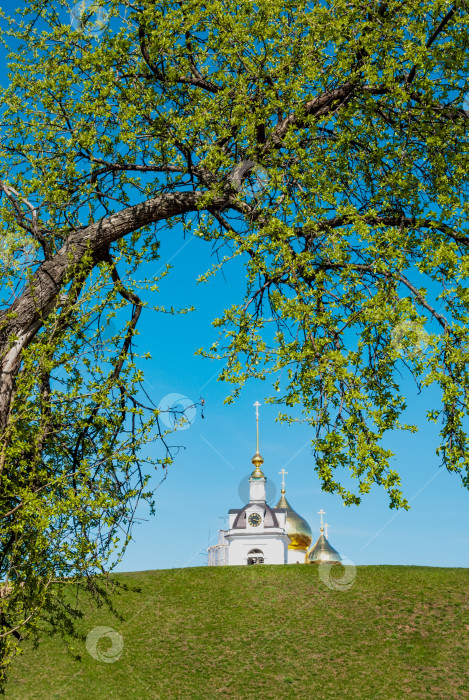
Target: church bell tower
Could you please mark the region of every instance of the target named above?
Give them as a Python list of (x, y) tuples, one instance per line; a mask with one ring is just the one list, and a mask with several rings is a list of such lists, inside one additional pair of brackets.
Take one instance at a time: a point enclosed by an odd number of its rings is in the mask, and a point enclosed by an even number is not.
[(256, 402), (254, 405), (256, 409), (256, 452), (252, 459), (252, 463), (255, 468), (252, 473), (249, 480), (250, 488), (250, 503), (265, 504), (266, 498), (266, 478), (262, 472), (261, 467), (264, 461), (259, 451), (259, 410), (260, 403)]

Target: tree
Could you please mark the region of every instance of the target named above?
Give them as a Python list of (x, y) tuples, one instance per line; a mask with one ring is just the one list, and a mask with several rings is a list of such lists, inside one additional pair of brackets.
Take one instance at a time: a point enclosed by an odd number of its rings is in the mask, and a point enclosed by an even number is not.
[[(299, 403), (314, 429), (312, 444), (323, 489), (340, 494), (346, 504), (358, 503), (375, 483), (388, 490), (391, 507), (408, 507), (381, 440), (387, 430), (417, 430), (398, 421), (406, 403), (395, 375), (405, 364), (420, 386), (439, 384), (442, 400), (427, 416), (440, 426), (442, 464), (469, 485), (464, 419), (467, 414), (468, 202), (468, 117), (464, 108), (468, 69), (469, 22), (466, 2), (380, 2), (244, 0), (170, 1), (155, 3), (77, 5), (69, 25), (65, 3), (33, 0), (23, 12), (23, 22), (9, 20), (10, 76), (2, 95), (1, 175), (4, 297), (0, 321), (0, 428), (2, 435), (2, 575), (8, 586), (2, 609), (4, 655), (13, 653), (15, 638), (35, 629), (42, 619), (71, 621), (61, 591), (67, 581), (95, 581), (91, 574), (105, 570), (123, 524), (127, 537), (136, 500), (151, 497), (143, 470), (145, 441), (164, 436), (155, 409), (142, 399), (134, 336), (143, 305), (136, 276), (141, 263), (157, 260), (160, 231), (179, 224), (203, 238), (224, 256), (212, 273), (229, 257), (241, 255), (247, 266), (246, 297), (217, 320), (221, 340), (203, 352), (229, 360), (221, 378), (234, 383), (233, 400), (248, 377), (272, 378), (277, 391), (269, 400), (289, 408)], [(93, 344), (94, 360), (85, 354), (123, 304), (131, 306), (130, 321), (110, 342)], [(347, 467), (358, 482), (357, 494), (342, 486), (338, 468)]]

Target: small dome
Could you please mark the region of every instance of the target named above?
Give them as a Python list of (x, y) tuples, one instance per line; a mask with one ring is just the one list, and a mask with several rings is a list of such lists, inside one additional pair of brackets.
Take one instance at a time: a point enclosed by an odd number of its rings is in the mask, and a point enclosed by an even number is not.
[(287, 549), (298, 550), (306, 550), (310, 547), (312, 540), (312, 532), (308, 522), (295, 511), (293, 509), (285, 497), (283, 488), (282, 490), (282, 494), (280, 499), (275, 508), (283, 508), (287, 509), (287, 513), (285, 529), (291, 541)]
[(261, 469), (262, 464), (264, 463), (264, 459), (260, 454), (258, 450), (257, 450), (251, 461), (255, 468), (251, 474), (251, 478), (265, 478), (265, 477)]
[(320, 536), (315, 544), (307, 553), (305, 559), (305, 563), (337, 562), (341, 562), (341, 558), (339, 554), (330, 544), (322, 532), (321, 532)]

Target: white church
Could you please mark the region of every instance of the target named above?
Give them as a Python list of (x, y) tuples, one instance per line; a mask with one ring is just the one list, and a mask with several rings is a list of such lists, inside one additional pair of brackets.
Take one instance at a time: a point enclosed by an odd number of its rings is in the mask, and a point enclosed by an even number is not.
[(260, 404), (256, 401), (256, 419), (257, 447), (252, 462), (254, 469), (249, 480), (249, 501), (242, 509), (229, 509), (229, 530), (219, 530), (218, 544), (208, 548), (208, 566), (233, 565), (315, 563), (341, 561), (340, 555), (329, 543), (327, 537), (327, 524), (323, 524), (324, 511), (318, 511), (321, 517), (320, 536), (312, 547), (312, 531), (307, 521), (294, 511), (285, 496), (285, 469), (279, 472), (282, 476), (281, 498), (273, 509), (266, 503), (266, 478), (261, 468), (264, 462), (259, 450), (259, 419), (258, 408)]

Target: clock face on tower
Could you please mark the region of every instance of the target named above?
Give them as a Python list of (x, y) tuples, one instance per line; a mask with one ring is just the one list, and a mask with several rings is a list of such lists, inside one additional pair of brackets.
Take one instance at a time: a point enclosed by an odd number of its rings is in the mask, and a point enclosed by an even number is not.
[(249, 524), (254, 527), (260, 525), (262, 519), (260, 514), (258, 513), (251, 513), (248, 519)]

